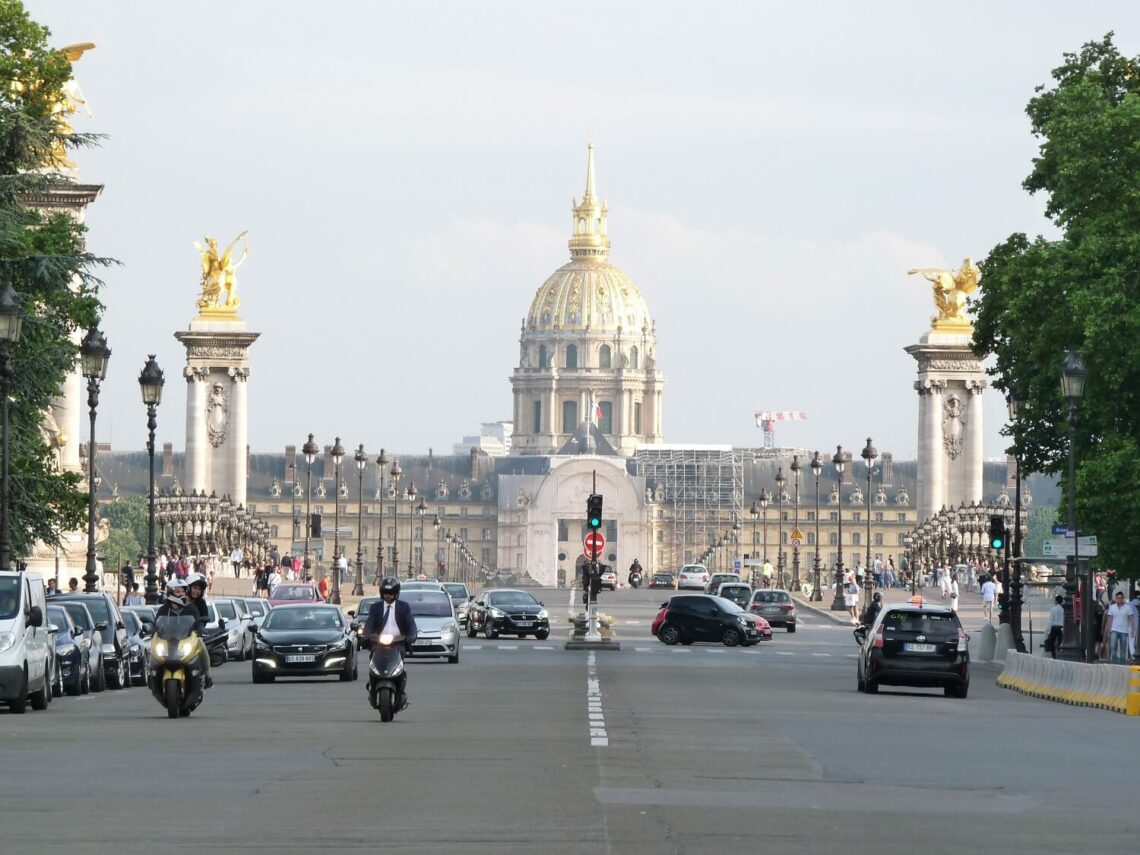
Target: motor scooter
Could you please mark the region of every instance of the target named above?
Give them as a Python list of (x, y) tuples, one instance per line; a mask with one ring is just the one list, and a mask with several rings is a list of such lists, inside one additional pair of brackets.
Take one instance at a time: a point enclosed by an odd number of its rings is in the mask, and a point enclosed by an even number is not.
[(642, 573), (638, 570), (634, 570), (629, 573), (628, 582), (631, 588), (635, 589), (639, 588), (642, 581)]
[(158, 618), (155, 625), (155, 634), (151, 647), (151, 661), (147, 679), (152, 695), (166, 709), (169, 719), (188, 715), (200, 705), (204, 697), (205, 663), (208, 655), (201, 639), (195, 631), (196, 617), (188, 615), (173, 616), (165, 615)]
[(401, 688), (405, 680), (403, 650), (405, 638), (402, 634), (384, 633), (372, 636), (372, 646), (369, 669), (369, 696), (371, 705), (379, 711), (382, 722), (390, 722), (398, 712), (406, 706), (406, 701)]

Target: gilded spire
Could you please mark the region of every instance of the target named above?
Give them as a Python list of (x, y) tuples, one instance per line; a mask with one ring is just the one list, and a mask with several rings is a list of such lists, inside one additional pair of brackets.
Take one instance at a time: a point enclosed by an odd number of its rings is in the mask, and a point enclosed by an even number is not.
[(569, 245), (573, 259), (591, 258), (603, 260), (608, 258), (610, 244), (606, 231), (607, 208), (604, 202), (599, 202), (596, 191), (593, 143), (589, 143), (588, 152), (585, 194), (580, 203), (572, 200), (573, 229)]

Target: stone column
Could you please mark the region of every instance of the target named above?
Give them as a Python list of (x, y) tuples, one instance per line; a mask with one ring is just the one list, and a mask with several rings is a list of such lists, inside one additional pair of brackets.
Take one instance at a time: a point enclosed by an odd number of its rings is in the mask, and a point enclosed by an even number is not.
[(229, 373), (232, 380), (231, 394), (232, 396), (231, 433), (227, 443), (230, 461), (231, 484), (226, 488), (235, 504), (245, 505), (247, 496), (248, 454), (248, 423), (247, 396), (249, 367), (230, 369)]
[(918, 385), (922, 403), (920, 407), (920, 434), (918, 484), (918, 520), (923, 521), (938, 511), (946, 501), (945, 484), (946, 476), (945, 464), (946, 456), (942, 426), (943, 404), (942, 390), (944, 385), (942, 381), (928, 380), (920, 381)]
[(966, 448), (966, 470), (965, 495), (961, 497), (963, 502), (983, 501), (983, 399), (982, 394), (986, 386), (985, 380), (968, 380), (965, 385), (969, 393), (965, 444)]
[(183, 371), (187, 382), (186, 432), (186, 455), (183, 488), (188, 492), (207, 488), (209, 480), (208, 475), (208, 447), (205, 419), (206, 411), (206, 390), (208, 383), (208, 371), (187, 366)]

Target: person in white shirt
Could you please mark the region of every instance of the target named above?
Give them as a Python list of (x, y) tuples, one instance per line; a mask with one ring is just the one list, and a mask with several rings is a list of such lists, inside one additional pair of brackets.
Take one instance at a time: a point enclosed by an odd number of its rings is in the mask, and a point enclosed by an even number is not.
[(959, 583), (956, 574), (950, 574), (949, 589), (950, 607), (952, 611), (957, 612), (959, 601)]
[(1055, 604), (1049, 611), (1049, 633), (1044, 643), (1045, 648), (1055, 660), (1062, 644), (1064, 620), (1063, 596), (1059, 595), (1054, 597)]
[(986, 582), (982, 584), (981, 591), (983, 614), (986, 618), (988, 622), (992, 623), (993, 607), (996, 594), (996, 586), (992, 578), (987, 578)]
[(1115, 593), (1115, 601), (1108, 609), (1105, 615), (1110, 628), (1109, 635), (1110, 663), (1117, 664), (1127, 664), (1129, 657), (1129, 638), (1135, 630), (1135, 614), (1131, 606), (1125, 602), (1125, 596), (1122, 590)]

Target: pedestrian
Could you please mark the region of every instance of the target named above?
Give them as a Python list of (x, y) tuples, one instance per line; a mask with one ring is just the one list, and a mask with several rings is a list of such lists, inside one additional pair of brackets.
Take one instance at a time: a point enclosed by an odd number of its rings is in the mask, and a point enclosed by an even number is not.
[(329, 586), (327, 578), (323, 574), (317, 586), (319, 595), (322, 601), (327, 601), (329, 592)]
[(77, 577), (71, 577), (68, 582), (68, 592), (73, 593), (78, 592), (78, 587), (79, 585)]
[(136, 582), (132, 582), (130, 590), (124, 597), (123, 606), (140, 606), (145, 604), (145, 600), (139, 589), (139, 584)]
[(1054, 599), (1055, 605), (1050, 609), (1049, 614), (1048, 634), (1044, 642), (1043, 646), (1051, 655), (1053, 659), (1057, 659), (1057, 654), (1060, 649), (1063, 637), (1064, 615), (1063, 603), (1064, 597), (1058, 594)]
[(229, 555), (229, 559), (233, 568), (235, 578), (240, 578), (241, 574), (241, 569), (244, 553), (240, 546), (235, 546)]
[(957, 612), (959, 603), (959, 584), (956, 573), (950, 573), (949, 594), (950, 608), (953, 612)]
[(46, 592), (47, 596), (59, 594), (57, 578), (53, 577), (48, 579)]
[(282, 580), (281, 576), (277, 569), (276, 564), (270, 567), (268, 579), (268, 592), (271, 597), (273, 592)]
[(1110, 664), (1126, 664), (1131, 657), (1130, 641), (1136, 630), (1136, 617), (1133, 609), (1125, 600), (1124, 591), (1117, 591), (1115, 595), (1115, 601), (1108, 609), (1106, 613), (1109, 642)]
[(339, 579), (342, 584), (347, 581), (347, 560), (343, 550), (342, 549), (336, 560), (335, 564)]
[(843, 588), (844, 604), (849, 613), (852, 624), (858, 625), (857, 603), (858, 601), (859, 587), (855, 573), (848, 571), (845, 575), (843, 581)]
[(880, 556), (875, 556), (872, 567), (875, 586), (879, 588), (884, 587), (884, 580), (883, 563)]
[(949, 592), (949, 573), (947, 572), (947, 568), (940, 566), (936, 570), (941, 599), (947, 599)]
[(123, 586), (128, 591), (129, 591), (134, 581), (134, 569), (130, 563), (127, 561), (123, 564), (120, 572)]
[(992, 579), (987, 576), (986, 580), (981, 586), (981, 593), (983, 614), (989, 623), (992, 623), (993, 609), (997, 588)]

